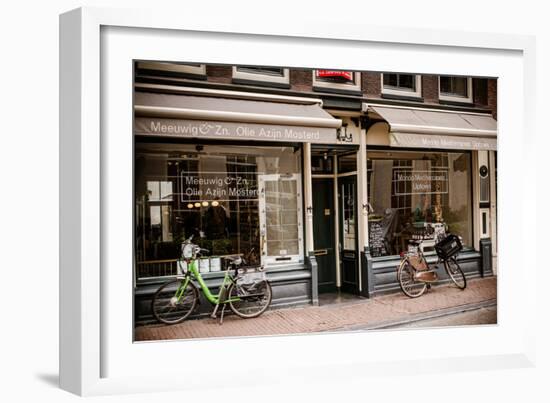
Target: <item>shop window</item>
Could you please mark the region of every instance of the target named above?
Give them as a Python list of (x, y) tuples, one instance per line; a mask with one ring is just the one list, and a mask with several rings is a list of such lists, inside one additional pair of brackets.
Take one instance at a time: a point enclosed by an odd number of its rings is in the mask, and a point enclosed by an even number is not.
[(311, 169), (313, 174), (331, 174), (334, 172), (333, 165), (333, 156), (328, 154), (327, 152), (323, 152), (319, 154), (313, 154), (311, 158)]
[(354, 151), (354, 153), (346, 155), (342, 155), (338, 157), (338, 174), (341, 174), (355, 172), (357, 171), (357, 155)]
[(312, 74), (313, 80), (313, 89), (315, 90), (322, 91), (333, 90), (356, 93), (361, 91), (361, 77), (360, 72), (332, 70), (313, 70)]
[(139, 74), (147, 74), (173, 76), (189, 76), (206, 77), (206, 65), (197, 63), (179, 63), (153, 62), (141, 61), (136, 63), (136, 68)]
[(259, 66), (233, 66), (233, 79), (238, 82), (248, 82), (262, 84), (268, 84), (288, 86), (290, 82), (289, 77), (290, 76), (288, 68), (283, 68)]
[(382, 94), (413, 97), (421, 97), (421, 75), (403, 74), (381, 74), (382, 86)]
[(179, 256), (181, 242), (191, 235), (200, 246), (210, 250), (210, 258), (220, 262), (224, 255), (243, 254), (251, 265), (282, 261), (297, 261), (303, 258), (301, 204), (301, 152), (293, 148), (285, 147), (258, 147), (173, 144), (136, 144), (135, 183), (136, 201), (135, 224), (136, 241), (135, 245), (138, 281), (147, 278), (177, 274), (176, 260)]
[(445, 101), (473, 103), (472, 78), (468, 77), (450, 76), (439, 76), (439, 100)]
[(409, 240), (425, 238), (429, 244), (431, 231), (446, 226), (449, 232), (462, 236), (465, 246), (472, 247), (472, 223), (471, 170), (470, 153), (400, 152), (373, 151), (368, 153), (367, 171), (368, 189), (368, 198), (370, 207), (369, 222), (369, 243), (371, 254), (375, 256), (396, 255), (407, 249)]

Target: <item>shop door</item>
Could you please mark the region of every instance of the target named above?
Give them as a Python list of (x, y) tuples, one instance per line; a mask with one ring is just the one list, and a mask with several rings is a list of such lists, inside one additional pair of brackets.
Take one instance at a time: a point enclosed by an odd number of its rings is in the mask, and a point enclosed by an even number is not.
[(260, 213), (261, 261), (262, 265), (273, 263), (298, 262), (303, 256), (301, 194), (301, 183), (300, 176), (296, 174), (284, 175), (273, 174), (258, 176), (260, 196), (259, 201)]
[(340, 255), (341, 279), (341, 291), (357, 294), (359, 290), (358, 282), (358, 259), (357, 222), (357, 184), (356, 175), (352, 175), (339, 178), (338, 187), (339, 194), (340, 224), (340, 241), (339, 245)]
[(314, 251), (318, 268), (318, 293), (336, 291), (335, 238), (335, 231), (334, 190), (333, 188), (334, 180), (329, 178), (313, 179), (313, 222), (314, 244)]

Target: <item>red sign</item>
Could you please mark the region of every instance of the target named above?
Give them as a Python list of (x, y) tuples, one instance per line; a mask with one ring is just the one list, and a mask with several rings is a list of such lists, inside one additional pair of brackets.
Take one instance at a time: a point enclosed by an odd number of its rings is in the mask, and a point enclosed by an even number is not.
[(331, 78), (336, 77), (341, 78), (352, 81), (353, 79), (353, 72), (351, 71), (345, 71), (323, 70), (317, 70), (317, 76), (323, 78)]

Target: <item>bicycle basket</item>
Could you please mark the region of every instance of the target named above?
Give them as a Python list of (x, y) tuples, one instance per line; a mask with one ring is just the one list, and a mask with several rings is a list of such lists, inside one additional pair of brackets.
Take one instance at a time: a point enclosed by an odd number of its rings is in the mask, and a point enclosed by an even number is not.
[(182, 276), (180, 275), (184, 275), (188, 272), (187, 271), (188, 266), (186, 261), (182, 259), (178, 260), (177, 261), (177, 275)]
[(446, 260), (458, 254), (463, 247), (459, 237), (453, 234), (450, 234), (445, 238), (434, 246), (437, 254), (440, 259)]

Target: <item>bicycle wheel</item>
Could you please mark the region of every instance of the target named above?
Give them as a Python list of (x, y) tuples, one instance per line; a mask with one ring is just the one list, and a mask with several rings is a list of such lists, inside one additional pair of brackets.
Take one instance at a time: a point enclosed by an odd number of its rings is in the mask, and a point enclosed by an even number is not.
[(456, 286), (460, 289), (465, 289), (467, 284), (466, 282), (466, 278), (464, 273), (457, 262), (455, 258), (451, 258), (444, 262), (445, 268), (449, 276)]
[(253, 318), (262, 314), (270, 305), (272, 298), (272, 288), (267, 280), (260, 281), (262, 282), (251, 284), (242, 284), (232, 283), (228, 291), (228, 298), (232, 299), (236, 297), (240, 297), (240, 301), (230, 301), (228, 302), (231, 309), (235, 314), (243, 318)]
[(178, 279), (163, 284), (156, 292), (153, 297), (151, 307), (154, 317), (159, 321), (166, 324), (174, 324), (179, 323), (186, 319), (192, 312), (197, 304), (198, 292), (195, 285), (189, 281), (179, 301), (176, 295), (178, 289), (184, 280)]
[(407, 259), (403, 259), (398, 269), (398, 279), (401, 289), (406, 296), (413, 298), (415, 298), (420, 296), (426, 291), (427, 287), (426, 282), (418, 281), (414, 278), (415, 270), (412, 266)]

